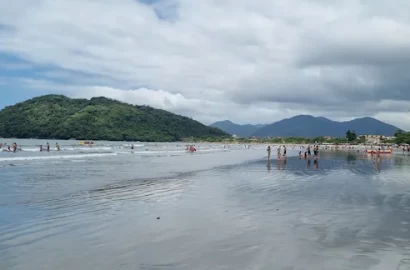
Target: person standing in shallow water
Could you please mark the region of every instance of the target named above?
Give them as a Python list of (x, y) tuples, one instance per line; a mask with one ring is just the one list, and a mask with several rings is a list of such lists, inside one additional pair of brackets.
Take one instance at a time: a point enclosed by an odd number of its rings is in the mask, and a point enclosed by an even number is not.
[(60, 147), (58, 143), (56, 143), (56, 147), (57, 151), (60, 151)]
[(271, 147), (270, 145), (267, 147), (268, 159), (270, 159), (271, 151)]
[(48, 142), (47, 143), (47, 152), (50, 152), (50, 146)]
[(281, 158), (281, 146), (279, 145), (277, 150), (278, 160), (282, 159)]

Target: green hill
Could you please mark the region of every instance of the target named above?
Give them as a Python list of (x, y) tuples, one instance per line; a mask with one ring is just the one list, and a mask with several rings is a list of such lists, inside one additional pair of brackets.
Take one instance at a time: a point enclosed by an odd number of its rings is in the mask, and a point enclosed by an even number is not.
[(0, 111), (0, 137), (13, 138), (69, 139), (74, 138), (79, 140), (148, 141), (177, 141), (188, 137), (217, 139), (228, 135), (217, 128), (208, 127), (194, 120), (165, 111), (147, 106), (136, 106), (101, 97), (89, 99), (72, 99), (59, 95), (49, 95), (39, 97), (11, 106), (7, 107)]

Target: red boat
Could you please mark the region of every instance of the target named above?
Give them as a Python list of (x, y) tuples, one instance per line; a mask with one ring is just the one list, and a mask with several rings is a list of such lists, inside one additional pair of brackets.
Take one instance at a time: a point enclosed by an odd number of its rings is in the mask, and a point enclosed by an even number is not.
[(379, 150), (381, 151), (377, 150), (367, 150), (367, 153), (370, 154), (377, 154), (379, 152), (381, 154), (392, 154), (393, 151), (390, 149), (386, 150)]

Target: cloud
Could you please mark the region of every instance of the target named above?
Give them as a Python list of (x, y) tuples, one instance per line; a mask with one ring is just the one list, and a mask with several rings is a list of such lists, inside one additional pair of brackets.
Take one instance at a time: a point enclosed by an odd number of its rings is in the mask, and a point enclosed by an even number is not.
[[(87, 97), (103, 95), (139, 104), (146, 104), (189, 116), (207, 123), (228, 118), (237, 122), (267, 123), (301, 113), (326, 116), (336, 120), (364, 116), (375, 116), (410, 130), (408, 118), (410, 103), (410, 76), (407, 71), (410, 67), (410, 20), (406, 12), (410, 7), (409, 1), (399, 0), (392, 5), (380, 0), (315, 1), (301, 0), (264, 0), (251, 2), (243, 0), (198, 1), (178, 0), (137, 1), (133, 0), (54, 0), (12, 1), (0, 0), (0, 52), (16, 56), (32, 67), (48, 67), (31, 78), (23, 77), (18, 81), (29, 89), (59, 92), (69, 95)], [(8, 63), (10, 69), (14, 63)]]

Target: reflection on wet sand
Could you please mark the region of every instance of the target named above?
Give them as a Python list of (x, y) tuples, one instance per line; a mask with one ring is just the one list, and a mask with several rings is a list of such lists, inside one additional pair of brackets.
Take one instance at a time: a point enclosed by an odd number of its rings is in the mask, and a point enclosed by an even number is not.
[[(410, 269), (409, 252), (410, 196), (407, 192), (410, 188), (408, 177), (410, 172), (409, 157), (386, 157), (376, 161), (370, 157), (362, 158), (360, 154), (349, 156), (345, 153), (322, 154), (320, 159), (300, 159), (296, 156), (280, 160), (267, 160), (264, 152), (258, 158), (247, 162), (226, 165), (189, 173), (178, 173), (171, 176), (151, 178), (131, 178), (127, 180), (73, 192), (65, 196), (61, 194), (39, 201), (32, 201), (0, 208), (0, 269), (34, 269), (51, 270), (64, 268), (109, 270), (121, 268), (127, 270), (140, 269), (177, 270), (206, 269), (303, 269), (307, 270), (326, 269), (338, 270), (355, 269)], [(40, 177), (42, 187), (55, 188), (56, 175), (51, 180), (45, 183), (45, 176)], [(105, 172), (108, 177), (118, 177), (120, 163)], [(182, 162), (162, 161), (161, 167), (168, 166), (173, 168)], [(87, 169), (102, 170), (96, 164), (88, 162)], [(201, 161), (209, 162), (215, 159), (215, 155)], [(189, 158), (182, 164), (193, 166)], [(275, 161), (280, 173), (268, 173), (276, 170)], [(66, 175), (57, 175), (63, 179), (67, 182)], [(120, 167), (125, 169), (137, 162)], [(111, 159), (103, 166), (110, 166)]]

